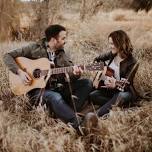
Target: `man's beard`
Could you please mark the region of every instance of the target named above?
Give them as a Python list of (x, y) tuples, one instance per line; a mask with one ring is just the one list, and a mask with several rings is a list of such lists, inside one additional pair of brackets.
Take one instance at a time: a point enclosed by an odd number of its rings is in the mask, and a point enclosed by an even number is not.
[(64, 49), (64, 45), (60, 46), (59, 46), (55, 49), (59, 50), (60, 49)]

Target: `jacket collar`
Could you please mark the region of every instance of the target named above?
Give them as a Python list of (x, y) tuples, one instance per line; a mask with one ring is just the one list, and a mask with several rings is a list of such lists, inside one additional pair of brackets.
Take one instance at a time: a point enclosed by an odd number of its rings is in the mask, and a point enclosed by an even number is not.
[[(46, 37), (43, 38), (36, 43), (39, 45), (40, 45), (40, 47), (45, 49), (47, 52), (48, 43), (46, 39)], [(55, 51), (55, 53), (57, 56), (60, 55), (61, 52), (64, 52), (64, 49), (59, 49)]]
[[(131, 53), (129, 56), (119, 63), (121, 64), (129, 62), (131, 65), (133, 61), (132, 59), (133, 57)], [(112, 54), (112, 52), (110, 52), (111, 54), (109, 55), (111, 55), (108, 65), (110, 65), (116, 55), (117, 54)]]

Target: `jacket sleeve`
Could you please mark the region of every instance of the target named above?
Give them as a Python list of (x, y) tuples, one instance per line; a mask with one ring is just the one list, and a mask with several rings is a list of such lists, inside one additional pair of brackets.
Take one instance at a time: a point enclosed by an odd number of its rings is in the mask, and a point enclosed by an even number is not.
[(25, 57), (30, 58), (31, 56), (31, 51), (35, 49), (37, 46), (37, 45), (38, 44), (35, 43), (31, 44), (27, 46), (17, 49), (15, 49), (5, 54), (3, 58), (4, 63), (5, 63), (9, 70), (16, 74), (17, 74), (17, 72), (19, 68), (19, 67), (15, 61), (15, 58), (18, 57)]
[(107, 52), (109, 53), (105, 53), (100, 55), (94, 59), (94, 62), (98, 62), (103, 61), (103, 62), (107, 60), (108, 60), (113, 57), (113, 56), (112, 52)]

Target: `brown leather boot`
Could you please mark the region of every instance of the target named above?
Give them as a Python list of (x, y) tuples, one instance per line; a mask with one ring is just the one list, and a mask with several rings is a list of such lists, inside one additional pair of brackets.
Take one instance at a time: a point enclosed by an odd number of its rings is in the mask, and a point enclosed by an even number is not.
[(83, 121), (82, 121), (81, 125), (82, 131), (83, 131), (85, 135), (91, 133), (93, 133), (98, 127), (98, 118), (96, 114), (92, 112), (90, 112), (86, 114)]
[[(87, 113), (84, 117), (85, 118), (78, 117), (77, 119), (76, 118), (75, 118), (68, 123), (68, 125), (73, 127), (76, 131), (78, 135), (86, 135), (92, 133), (94, 133), (97, 129), (98, 131), (98, 120), (97, 115), (92, 112)], [(78, 120), (77, 121), (78, 118), (79, 119), (79, 123)]]

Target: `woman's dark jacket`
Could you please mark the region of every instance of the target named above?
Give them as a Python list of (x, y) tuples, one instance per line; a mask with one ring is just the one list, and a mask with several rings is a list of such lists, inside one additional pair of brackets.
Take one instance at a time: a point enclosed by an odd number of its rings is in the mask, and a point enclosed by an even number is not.
[[(137, 93), (133, 85), (133, 80), (138, 67), (136, 59), (131, 55), (133, 54), (130, 54), (127, 58), (120, 62), (120, 79), (123, 78), (127, 78), (130, 83), (125, 89), (125, 91), (130, 91), (133, 95), (133, 96), (136, 100), (137, 94)], [(110, 52), (106, 53), (102, 55), (100, 55), (93, 60), (97, 62), (104, 61), (102, 62), (108, 61), (108, 66), (110, 65), (116, 55), (114, 54), (111, 53), (113, 52)], [(136, 69), (135, 67), (136, 65)]]

